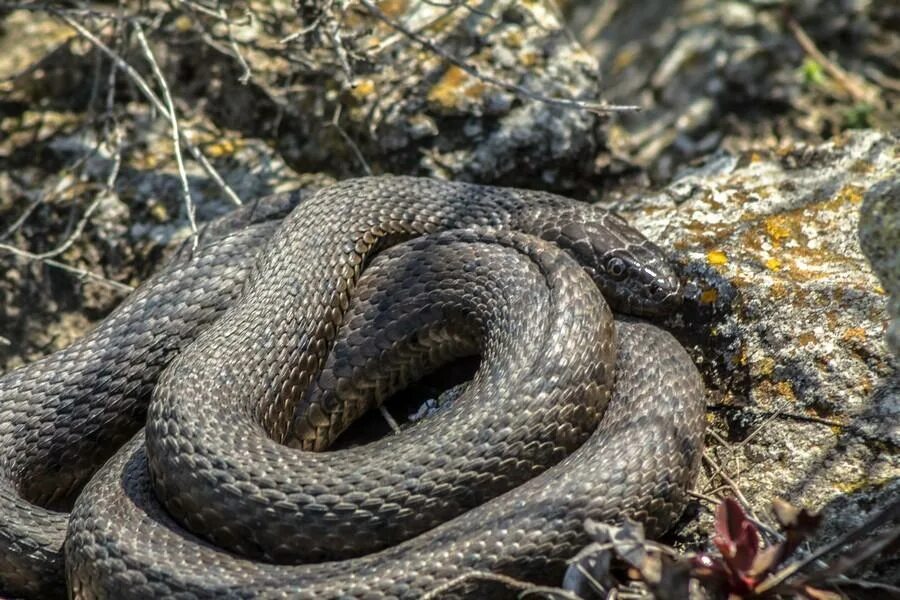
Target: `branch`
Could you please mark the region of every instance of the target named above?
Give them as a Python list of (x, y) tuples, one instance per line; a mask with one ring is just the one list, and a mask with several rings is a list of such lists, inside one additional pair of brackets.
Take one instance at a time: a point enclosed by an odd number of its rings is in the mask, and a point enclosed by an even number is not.
[[(121, 69), (128, 75), (142, 93), (161, 114), (170, 119), (169, 111), (152, 90), (147, 82), (132, 66), (79, 23), (64, 13), (56, 9), (47, 8), (47, 10), (65, 22), (112, 60)], [(233, 190), (222, 178), (215, 169), (208, 161), (201, 151), (184, 137), (181, 141), (195, 159), (199, 162), (206, 172), (216, 183), (231, 202), (238, 206), (242, 205), (241, 200)]]
[(896, 501), (891, 504), (858, 527), (847, 532), (837, 538), (830, 543), (817, 549), (804, 559), (792, 564), (778, 573), (775, 577), (767, 580), (757, 587), (755, 591), (760, 594), (773, 589), (798, 572), (804, 569), (812, 563), (833, 552), (843, 546), (860, 538), (871, 535), (874, 530), (884, 524), (900, 518), (900, 501)]
[(133, 23), (138, 40), (147, 59), (150, 63), (154, 74), (162, 90), (168, 111), (173, 141), (173, 146), (188, 218), (192, 232), (194, 249), (196, 249), (198, 233), (195, 217), (195, 210), (181, 152), (181, 139), (177, 116), (168, 86), (149, 46), (139, 23)]
[(134, 288), (128, 285), (108, 279), (100, 275), (50, 259), (38, 254), (31, 253), (9, 245), (0, 243), (0, 250), (8, 252), (17, 256), (31, 260), (37, 260), (50, 266), (52, 266), (76, 275), (83, 279), (89, 279), (123, 292), (128, 293), (132, 292)]

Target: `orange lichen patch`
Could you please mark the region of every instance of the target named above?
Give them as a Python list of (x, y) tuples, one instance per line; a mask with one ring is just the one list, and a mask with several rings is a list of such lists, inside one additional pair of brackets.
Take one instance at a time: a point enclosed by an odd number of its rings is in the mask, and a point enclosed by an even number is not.
[(789, 381), (778, 381), (762, 380), (756, 387), (756, 391), (760, 395), (760, 399), (772, 399), (774, 398), (785, 399), (791, 402), (796, 402), (796, 396)]
[(712, 304), (717, 300), (718, 296), (718, 291), (714, 288), (707, 288), (701, 292), (700, 297), (700, 304)]
[(213, 158), (218, 158), (233, 155), (240, 145), (239, 142), (227, 139), (222, 140), (208, 145), (205, 148), (206, 153)]
[(752, 372), (756, 375), (765, 377), (771, 374), (774, 370), (776, 363), (771, 357), (765, 357), (752, 364)]
[(713, 250), (707, 253), (707, 262), (711, 265), (722, 265), (727, 264), (728, 260), (727, 255), (723, 251), (719, 250)]
[(810, 345), (816, 343), (818, 339), (815, 334), (809, 331), (806, 331), (797, 336), (796, 340), (798, 345), (803, 346)]
[(375, 82), (371, 79), (364, 79), (357, 82), (351, 89), (351, 93), (354, 98), (358, 100), (363, 100), (375, 93)]
[(841, 339), (845, 342), (865, 342), (867, 339), (867, 335), (865, 329), (858, 327), (853, 328), (849, 328), (842, 334)]
[(782, 214), (767, 217), (764, 221), (765, 231), (768, 236), (775, 244), (779, 244), (786, 239), (793, 237), (797, 229), (799, 229), (799, 224), (793, 221), (787, 216)]
[(397, 17), (405, 13), (408, 7), (408, 0), (380, 0), (377, 4), (380, 9), (386, 14), (392, 17)]
[(510, 29), (503, 37), (504, 43), (511, 48), (521, 48), (524, 44), (525, 38), (523, 32), (519, 29)]
[(856, 204), (860, 204), (863, 199), (864, 191), (861, 187), (854, 185), (846, 185), (839, 191), (835, 200), (841, 203), (849, 202)]
[(774, 282), (769, 288), (769, 293), (772, 298), (778, 300), (785, 298), (788, 294), (788, 287), (784, 283), (778, 282)]
[(540, 57), (537, 53), (531, 50), (522, 52), (519, 56), (519, 63), (523, 66), (527, 67), (531, 67), (537, 64)]
[(782, 261), (777, 258), (773, 257), (766, 260), (765, 263), (766, 268), (772, 271), (779, 271), (782, 267)]
[(875, 166), (871, 163), (867, 161), (863, 160), (858, 160), (852, 164), (849, 168), (850, 172), (858, 174), (867, 174), (871, 173), (875, 171)]
[(484, 83), (472, 77), (457, 66), (451, 66), (440, 80), (432, 87), (427, 96), (428, 100), (445, 108), (457, 108), (461, 96), (471, 99), (478, 99), (483, 95), (485, 88)]
[(775, 383), (773, 387), (779, 395), (791, 401), (796, 401), (796, 397), (792, 386), (790, 382), (786, 381), (780, 381)]

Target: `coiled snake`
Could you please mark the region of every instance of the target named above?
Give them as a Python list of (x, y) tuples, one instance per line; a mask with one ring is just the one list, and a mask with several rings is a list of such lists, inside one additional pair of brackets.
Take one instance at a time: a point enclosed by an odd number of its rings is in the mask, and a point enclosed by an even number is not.
[[(66, 594), (78, 598), (417, 597), (434, 590), (479, 597), (477, 579), (452, 584), (472, 571), (492, 571), (552, 581), (583, 543), (582, 520), (636, 518), (658, 533), (677, 517), (697, 468), (703, 432), (703, 394), (699, 374), (673, 337), (647, 323), (613, 318), (609, 308), (638, 315), (661, 313), (679, 302), (680, 287), (659, 249), (611, 213), (547, 193), (404, 177), (375, 177), (344, 181), (309, 195), (279, 195), (211, 224), (195, 248), (185, 245), (160, 273), (140, 287), (93, 332), (64, 350), (0, 378), (0, 591), (39, 598)], [(454, 358), (479, 353), (480, 367), (453, 405), (399, 433), (357, 448), (322, 452), (356, 417), (411, 381)]]

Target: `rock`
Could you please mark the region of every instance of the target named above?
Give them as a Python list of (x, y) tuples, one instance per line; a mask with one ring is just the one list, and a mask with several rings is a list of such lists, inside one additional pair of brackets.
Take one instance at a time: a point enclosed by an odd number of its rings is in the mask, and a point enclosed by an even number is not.
[(641, 104), (642, 112), (625, 114), (610, 128), (609, 143), (613, 151), (647, 168), (656, 181), (667, 182), (683, 163), (720, 148), (735, 152), (790, 139), (816, 143), (845, 129), (871, 127), (892, 131), (900, 125), (900, 89), (893, 83), (895, 58), (900, 50), (900, 40), (891, 24), (897, 9), (884, 2), (834, 2), (823, 0), (742, 2), (711, 0), (620, 2), (581, 0), (568, 3), (568, 22), (599, 65), (604, 77), (604, 96), (609, 102)]
[[(231, 25), (190, 3), (163, 4), (125, 3), (121, 11), (143, 11), (151, 51), (167, 82), (181, 122), (181, 134), (199, 148), (237, 195), (247, 200), (312, 181), (389, 171), (563, 189), (591, 187), (595, 152), (604, 145), (602, 120), (592, 113), (553, 106), (483, 81), (444, 59), (452, 55), (479, 73), (541, 95), (597, 101), (599, 84), (596, 64), (565, 31), (549, 0), (492, 2), (489, 11), (450, 3), (378, 2), (385, 19), (418, 33), (416, 41), (355, 4), (275, 2), (246, 2), (247, 13), (228, 7)], [(67, 329), (78, 322), (86, 328), (108, 312), (128, 289), (148, 277), (166, 249), (190, 232), (168, 121), (155, 111), (124, 72), (59, 19), (36, 9), (0, 12), (0, 61), (0, 215), (2, 243), (36, 254), (52, 251), (66, 240), (74, 223), (85, 217), (84, 231), (58, 260), (92, 275), (89, 280), (7, 252), (0, 252), (0, 370), (55, 350), (80, 331)], [(231, 208), (220, 186), (185, 152), (185, 171), (199, 223)], [(84, 25), (115, 47), (157, 93), (159, 84), (134, 36), (120, 39), (86, 19)], [(118, 168), (111, 129), (116, 123), (123, 150)], [(103, 201), (87, 214), (96, 197), (105, 189)], [(15, 318), (21, 306), (34, 307), (22, 318)], [(67, 333), (47, 337), (56, 327)]]
[[(547, 97), (599, 101), (599, 78), (596, 64), (566, 32), (550, 1), (519, 2), (503, 0), (479, 8), (445, 3), (405, 2), (378, 3), (383, 20), (359, 5), (342, 9), (340, 45), (323, 34), (338, 9), (321, 9), (301, 20), (294, 2), (249, 3), (253, 19), (232, 28), (243, 56), (252, 67), (248, 84), (241, 84), (242, 69), (233, 54), (196, 36), (159, 48), (170, 73), (191, 72), (190, 92), (174, 89), (190, 102), (205, 101), (207, 112), (219, 127), (239, 131), (250, 137), (275, 137), (279, 153), (296, 170), (327, 172), (339, 177), (365, 174), (367, 170), (528, 185), (574, 185), (573, 174), (593, 173), (593, 154), (604, 145), (602, 120), (590, 112), (552, 106), (474, 76), (471, 71)], [(215, 34), (218, 23), (184, 7), (190, 33), (207, 28)], [(317, 17), (324, 26), (299, 36)], [(418, 37), (414, 40), (397, 28), (398, 24)], [(221, 35), (215, 38), (223, 45), (229, 40)], [(300, 80), (303, 85), (285, 85)]]
[[(693, 281), (692, 302), (672, 324), (693, 352), (711, 390), (712, 431), (708, 452), (763, 518), (775, 496), (825, 513), (822, 535), (828, 539), (861, 523), (868, 514), (900, 496), (900, 374), (884, 341), (888, 287), (897, 283), (896, 191), (900, 180), (896, 166), (900, 137), (866, 130), (847, 134), (819, 146), (793, 145), (777, 149), (711, 157), (701, 166), (684, 171), (662, 192), (629, 198), (615, 205), (631, 222), (677, 253), (686, 279)], [(862, 251), (857, 233), (863, 200), (871, 215), (862, 221), (870, 253), (881, 257), (874, 262), (895, 276), (882, 287)], [(702, 493), (728, 484), (707, 467)], [(885, 560), (884, 574), (898, 566), (895, 559)]]
[(889, 177), (873, 186), (865, 196), (862, 207), (859, 228), (860, 243), (873, 268), (890, 296), (888, 303), (892, 321), (887, 333), (887, 343), (896, 356), (900, 357), (900, 168), (896, 168)]

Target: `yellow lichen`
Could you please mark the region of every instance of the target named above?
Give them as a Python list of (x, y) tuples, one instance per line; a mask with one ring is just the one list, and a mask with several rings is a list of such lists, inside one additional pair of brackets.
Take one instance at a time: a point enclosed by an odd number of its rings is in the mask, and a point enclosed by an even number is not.
[(774, 360), (770, 357), (764, 357), (753, 364), (753, 372), (760, 376), (768, 376), (773, 372), (776, 364)]
[(405, 0), (382, 0), (377, 3), (379, 8), (386, 14), (392, 17), (397, 17), (402, 15), (408, 8), (408, 2)]
[(700, 304), (710, 304), (714, 303), (717, 299), (718, 295), (718, 291), (714, 288), (707, 288), (702, 291), (700, 295)]
[(764, 223), (767, 234), (772, 241), (778, 243), (792, 236), (792, 230), (787, 218), (785, 215), (774, 215), (766, 218)]
[(863, 190), (859, 186), (851, 185), (846, 185), (839, 191), (836, 199), (842, 202), (850, 202), (856, 204), (862, 203), (863, 197)]
[(173, 24), (176, 31), (180, 33), (186, 33), (191, 31), (193, 27), (193, 21), (191, 17), (187, 15), (181, 15), (176, 18)]
[(524, 44), (524, 35), (520, 29), (512, 29), (505, 34), (504, 39), (505, 44), (510, 47), (515, 49), (521, 48)]
[(356, 100), (364, 100), (375, 93), (375, 82), (371, 79), (364, 79), (356, 83), (352, 88), (351, 93)]
[(843, 333), (841, 337), (844, 342), (866, 342), (867, 336), (865, 329), (860, 327), (852, 327), (854, 328), (849, 328)]
[(432, 87), (427, 96), (428, 100), (445, 108), (456, 108), (461, 95), (473, 99), (480, 98), (484, 91), (486, 85), (474, 78), (457, 66), (451, 66), (437, 84)]
[(157, 222), (164, 223), (169, 221), (170, 217), (169, 212), (166, 206), (163, 203), (157, 202), (151, 205), (149, 209), (150, 214)]
[(728, 259), (727, 255), (723, 251), (719, 250), (713, 250), (707, 253), (707, 262), (712, 265), (723, 265), (727, 263)]
[(522, 66), (527, 67), (532, 67), (538, 63), (539, 55), (535, 52), (530, 50), (522, 52), (519, 56), (519, 62)]
[(782, 262), (778, 258), (772, 257), (765, 261), (765, 265), (769, 270), (774, 271), (779, 271), (782, 267)]
[(845, 494), (852, 494), (866, 491), (867, 492), (875, 491), (883, 487), (887, 484), (891, 482), (891, 478), (874, 478), (864, 477), (856, 481), (848, 482), (838, 482), (833, 485), (835, 489)]
[(807, 331), (798, 335), (796, 339), (798, 346), (804, 346), (813, 344), (817, 342), (817, 338), (814, 333)]
[(232, 155), (236, 149), (236, 144), (230, 140), (225, 139), (215, 143), (214, 143), (206, 147), (207, 154), (214, 158), (218, 158)]
[(769, 288), (769, 293), (771, 297), (777, 300), (783, 299), (787, 296), (789, 288), (784, 283), (776, 281)]
[(852, 164), (849, 168), (850, 171), (857, 174), (867, 174), (871, 173), (875, 171), (875, 166), (871, 163), (867, 161), (862, 160), (858, 160)]

